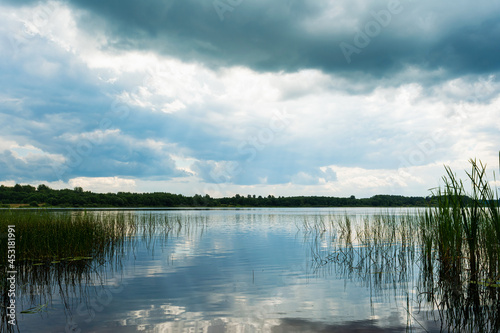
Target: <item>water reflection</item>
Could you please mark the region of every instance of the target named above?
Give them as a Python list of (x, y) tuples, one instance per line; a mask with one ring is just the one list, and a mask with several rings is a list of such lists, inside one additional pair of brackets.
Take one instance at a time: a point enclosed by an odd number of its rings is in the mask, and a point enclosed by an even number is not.
[[(449, 327), (443, 312), (437, 311), (436, 300), (444, 300), (443, 294), (439, 295), (434, 282), (423, 281), (418, 260), (421, 254), (421, 248), (410, 226), (393, 233), (379, 224), (377, 237), (363, 230), (364, 223), (378, 223), (372, 217), (374, 210), (327, 210), (260, 209), (256, 210), (171, 211), (137, 212), (129, 215), (124, 240), (104, 261), (97, 258), (70, 263), (35, 266), (26, 265), (19, 279), (22, 304), (20, 310), (47, 303), (47, 310), (36, 314), (19, 314), (18, 326), (22, 332), (305, 332), (367, 332), (438, 331)], [(336, 217), (351, 216), (352, 226), (338, 225)], [(433, 294), (426, 292), (426, 283), (433, 286)]]
[(354, 332), (365, 333), (388, 332), (403, 332), (406, 328), (398, 323), (387, 322), (386, 325), (382, 326), (374, 320), (361, 320), (335, 325), (328, 324), (321, 322), (317, 322), (300, 319), (282, 319), (280, 324), (272, 328), (271, 332), (276, 333), (301, 332), (337, 332), (341, 333)]

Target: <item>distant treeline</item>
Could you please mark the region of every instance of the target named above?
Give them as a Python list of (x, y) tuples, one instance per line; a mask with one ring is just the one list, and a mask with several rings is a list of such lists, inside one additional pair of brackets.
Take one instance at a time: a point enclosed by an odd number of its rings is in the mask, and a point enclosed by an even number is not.
[(52, 189), (45, 185), (34, 186), (17, 184), (12, 187), (0, 185), (0, 205), (6, 207), (15, 204), (21, 204), (33, 206), (62, 207), (194, 207), (202, 206), (215, 207), (241, 206), (246, 207), (394, 207), (427, 206), (432, 200), (428, 197), (408, 197), (396, 195), (376, 195), (370, 198), (340, 197), (313, 196), (277, 197), (270, 195), (266, 197), (252, 195), (242, 196), (238, 194), (232, 197), (220, 198), (213, 198), (208, 195), (203, 196), (199, 195), (189, 196), (161, 192), (149, 193), (137, 193), (123, 192), (102, 194), (85, 191), (80, 187), (58, 190)]

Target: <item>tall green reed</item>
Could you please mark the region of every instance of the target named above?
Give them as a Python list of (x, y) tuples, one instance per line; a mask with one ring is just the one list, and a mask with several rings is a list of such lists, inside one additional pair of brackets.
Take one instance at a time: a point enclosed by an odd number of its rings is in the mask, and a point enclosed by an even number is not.
[(486, 175), (486, 165), (471, 159), (471, 171), (467, 173), (471, 188), (470, 194), (465, 189), (464, 182), (458, 179), (449, 167), (446, 168), (447, 175), (443, 177), (444, 187), (434, 191), (437, 206), (422, 216), (421, 231), (423, 244), (427, 244), (425, 253), (428, 263), (433, 250), (437, 250), (437, 254), (440, 265), (440, 273), (444, 276), (453, 277), (462, 277), (466, 271), (467, 278), (475, 284), (481, 279), (493, 281), (500, 278), (499, 264), (500, 256), (500, 224), (498, 199), (491, 187)]
[[(70, 309), (70, 299), (89, 299), (88, 294), (93, 287), (103, 284), (108, 273), (120, 269), (122, 259), (134, 251), (140, 242), (153, 252), (155, 244), (167, 241), (170, 232), (185, 232), (185, 221), (158, 214), (137, 214), (121, 212), (82, 212), (78, 211), (56, 212), (44, 210), (0, 210), (0, 230), (6, 233), (8, 225), (15, 225), (16, 243), (16, 281), (19, 300), (26, 306), (38, 308), (51, 303), (52, 295), (58, 294), (66, 309)], [(7, 290), (4, 282), (8, 264), (6, 255), (0, 257), (0, 296), (5, 303), (7, 299)], [(0, 331), (7, 328), (5, 312), (6, 307), (0, 307), (1, 322)], [(7, 253), (7, 237), (0, 237), (0, 249)], [(206, 225), (203, 220), (196, 224)]]
[[(420, 305), (423, 301), (430, 317), (438, 313), (442, 331), (463, 332), (500, 332), (500, 228), (498, 196), (487, 179), (486, 164), (470, 159), (471, 168), (465, 181), (460, 180), (449, 167), (445, 167), (446, 174), (443, 178), (443, 186), (433, 191), (433, 206), (417, 213), (398, 216), (389, 213), (366, 217), (361, 221), (354, 221), (355, 217), (345, 216), (331, 225), (335, 227), (329, 252), (316, 250), (313, 257), (318, 268), (332, 263), (336, 273), (347, 278), (360, 280), (372, 289), (382, 292), (393, 290), (396, 297), (405, 296)], [(411, 310), (407, 307), (409, 318), (414, 319)], [(308, 230), (316, 230), (313, 224), (308, 226)]]
[[(126, 217), (122, 214), (114, 215), (102, 215), (85, 212), (63, 212), (55, 213), (42, 210), (32, 211), (14, 211), (0, 211), (0, 228), (6, 230), (8, 225), (15, 225), (16, 235), (16, 262), (21, 263), (27, 262), (38, 263), (57, 263), (62, 260), (73, 261), (84, 258), (93, 258), (101, 260), (115, 254), (119, 251), (128, 233)], [(0, 258), (0, 266), (5, 264), (5, 256)], [(0, 244), (3, 248), (5, 239), (1, 239)]]
[[(425, 293), (435, 301), (442, 317), (443, 322), (449, 323), (449, 329), (453, 331), (494, 332), (500, 330), (500, 317), (498, 313), (500, 306), (499, 290), (500, 284), (500, 235), (499, 202), (486, 176), (486, 165), (474, 159), (470, 159), (471, 171), (466, 171), (467, 177), (466, 181), (459, 180), (450, 167), (445, 167), (446, 174), (443, 178), (444, 186), (434, 190), (435, 206), (420, 217), (420, 229), (425, 287)], [(470, 191), (466, 191), (466, 184), (470, 184)]]

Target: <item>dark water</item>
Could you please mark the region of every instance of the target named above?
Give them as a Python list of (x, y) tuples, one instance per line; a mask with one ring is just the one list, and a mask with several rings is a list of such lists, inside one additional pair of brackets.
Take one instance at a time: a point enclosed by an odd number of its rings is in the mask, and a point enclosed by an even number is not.
[[(356, 273), (354, 268), (319, 264), (316, 257), (319, 252), (328, 253), (333, 234), (328, 230), (328, 222), (336, 215), (369, 216), (380, 213), (387, 213), (387, 209), (243, 209), (237, 210), (169, 211), (136, 211), (131, 214), (140, 215), (158, 214), (167, 215), (177, 222), (167, 234), (163, 232), (145, 237), (137, 235), (125, 252), (110, 263), (103, 263), (98, 272), (90, 275), (78, 283), (60, 283), (48, 281), (50, 297), (41, 299), (34, 291), (31, 303), (27, 300), (30, 295), (23, 295), (25, 302), (18, 311), (46, 302), (44, 310), (34, 314), (19, 314), (18, 327), (21, 332), (358, 332), (439, 331), (439, 324), (432, 319), (431, 309), (415, 302), (417, 290), (417, 280), (408, 275), (395, 279), (377, 280)], [(395, 214), (409, 210), (392, 210)]]

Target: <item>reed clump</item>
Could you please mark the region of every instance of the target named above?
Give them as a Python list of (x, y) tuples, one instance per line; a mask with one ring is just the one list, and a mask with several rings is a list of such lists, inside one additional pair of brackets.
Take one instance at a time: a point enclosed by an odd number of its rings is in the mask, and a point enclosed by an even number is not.
[(458, 179), (449, 167), (446, 167), (446, 174), (443, 178), (444, 186), (434, 191), (435, 206), (421, 216), (420, 233), (423, 261), (424, 276), (426, 280), (427, 293), (432, 296), (440, 308), (446, 322), (456, 323), (454, 330), (462, 331), (482, 327), (481, 331), (498, 331), (500, 327), (500, 318), (498, 314), (500, 307), (500, 234), (499, 201), (486, 176), (486, 165), (471, 159), (471, 169), (467, 174), (471, 189), (468, 193), (463, 181)]
[[(73, 261), (89, 259), (104, 259), (116, 254), (116, 252), (122, 249), (126, 236), (130, 234), (126, 216), (122, 214), (113, 215), (95, 214), (84, 212), (65, 212), (55, 213), (42, 210), (36, 211), (22, 211), (9, 210), (0, 212), (0, 230), (7, 230), (8, 225), (15, 225), (16, 263), (21, 264), (25, 263), (40, 264), (58, 263), (62, 261)], [(0, 238), (0, 248), (6, 248), (6, 238)], [(6, 264), (6, 256), (1, 256), (0, 261), (1, 266)]]
[[(381, 214), (359, 218), (349, 216), (337, 217), (331, 221), (330, 249), (323, 249), (318, 246), (313, 247), (313, 256), (315, 270), (330, 263), (335, 265), (336, 273), (347, 278), (360, 280), (368, 286), (378, 288), (385, 289), (387, 285), (405, 284), (410, 281), (418, 251), (418, 242), (414, 235), (418, 228), (418, 220), (416, 216), (410, 214), (396, 215), (389, 212)], [(318, 239), (324, 234), (316, 234)], [(317, 239), (314, 244), (320, 244)]]
[(439, 263), (439, 271), (442, 276), (466, 276), (470, 282), (475, 283), (499, 280), (500, 276), (500, 231), (499, 202), (486, 177), (486, 166), (475, 160), (470, 160), (472, 168), (467, 174), (470, 182), (471, 192), (467, 194), (463, 181), (458, 180), (450, 168), (446, 167), (447, 175), (443, 177), (444, 187), (435, 191), (436, 206), (421, 217), (421, 236), (424, 247), (424, 254), (427, 258), (428, 268), (432, 269), (432, 259), (434, 255)]
[[(486, 165), (471, 159), (466, 181), (459, 180), (449, 167), (445, 167), (446, 174), (443, 178), (444, 186), (433, 190), (433, 205), (421, 211), (400, 215), (390, 213), (370, 216), (361, 220), (348, 216), (341, 217), (331, 224), (332, 229), (329, 250), (317, 246), (313, 248), (313, 257), (316, 267), (322, 267), (330, 263), (334, 264), (336, 273), (350, 279), (360, 280), (374, 290), (385, 291), (391, 284), (395, 293), (399, 289), (399, 295), (416, 295), (412, 300), (420, 305), (422, 301), (426, 302), (429, 316), (439, 315), (442, 331), (465, 332), (500, 332), (500, 222), (499, 199), (486, 176)], [(320, 239), (326, 233), (315, 233)], [(414, 319), (408, 307), (408, 315)], [(316, 230), (309, 225), (307, 230)]]
[[(119, 212), (58, 212), (43, 210), (0, 210), (0, 228), (5, 236), (9, 225), (15, 226), (15, 257), (16, 283), (20, 309), (28, 313), (44, 309), (51, 304), (53, 295), (58, 294), (68, 310), (72, 299), (88, 299), (89, 289), (104, 282), (109, 272), (121, 269), (121, 261), (141, 243), (152, 251), (156, 242), (166, 242), (168, 237), (174, 226), (179, 233), (184, 225), (179, 219), (175, 224), (168, 215), (148, 215)], [(8, 301), (5, 275), (11, 269), (6, 255), (0, 257), (0, 298), (4, 303)], [(0, 307), (0, 332), (9, 327), (6, 320), (6, 307)], [(8, 236), (0, 238), (0, 248), (7, 254)]]

